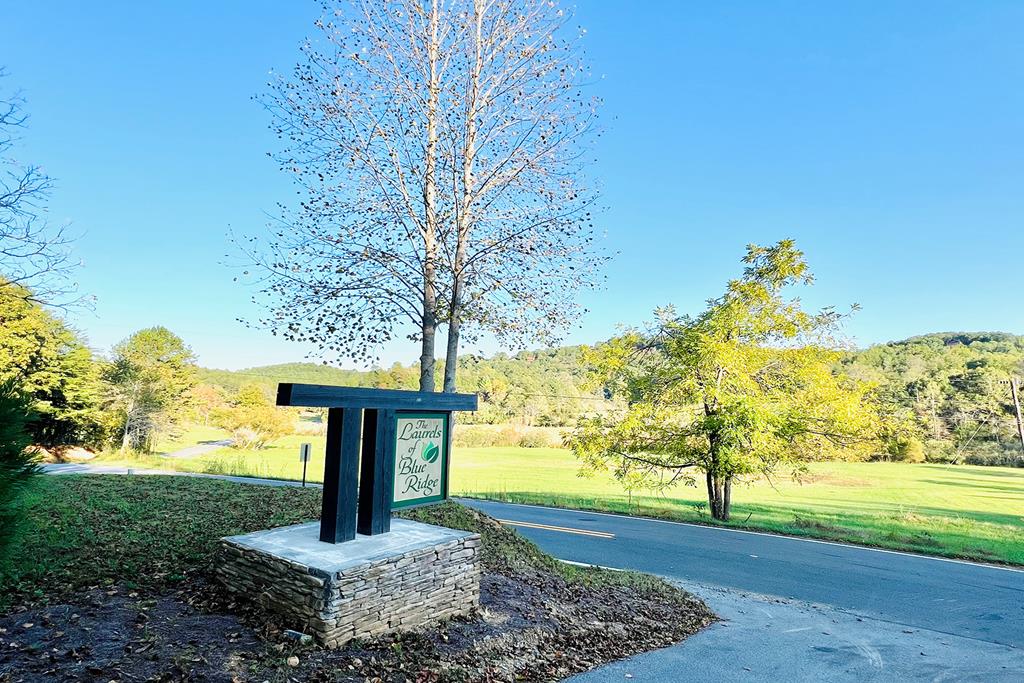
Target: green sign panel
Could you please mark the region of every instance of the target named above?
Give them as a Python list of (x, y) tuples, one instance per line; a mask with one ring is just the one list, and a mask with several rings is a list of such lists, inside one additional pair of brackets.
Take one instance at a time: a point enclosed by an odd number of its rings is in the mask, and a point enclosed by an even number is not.
[(424, 413), (412, 413), (398, 412), (396, 416), (396, 439), (392, 507), (399, 508), (443, 501), (447, 491), (449, 414), (444, 412)]

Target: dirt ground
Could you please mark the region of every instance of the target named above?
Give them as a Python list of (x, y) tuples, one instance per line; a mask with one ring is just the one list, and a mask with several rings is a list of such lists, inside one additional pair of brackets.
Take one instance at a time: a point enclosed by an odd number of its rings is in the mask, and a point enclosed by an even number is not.
[(279, 619), (249, 604), (227, 603), (214, 583), (195, 578), (178, 590), (149, 593), (121, 589), (88, 591), (78, 603), (19, 609), (0, 618), (0, 682), (55, 681), (337, 681), (430, 683), (444, 681), (554, 681), (606, 662), (676, 643), (711, 623), (716, 618), (700, 600), (684, 593), (649, 595), (634, 587), (571, 585), (558, 576), (541, 570), (516, 574), (484, 573), (481, 584), (481, 607), (474, 615), (415, 632), (388, 636), (330, 651), (290, 638)]

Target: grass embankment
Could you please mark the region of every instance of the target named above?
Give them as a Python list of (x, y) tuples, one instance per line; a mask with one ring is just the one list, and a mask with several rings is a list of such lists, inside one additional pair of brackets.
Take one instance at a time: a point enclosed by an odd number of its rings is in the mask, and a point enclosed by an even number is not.
[[(252, 486), (209, 479), (153, 476), (65, 475), (37, 478), (18, 504), (23, 527), (8, 557), (0, 559), (0, 608), (12, 603), (52, 603), (73, 598), (87, 587), (123, 584), (130, 588), (160, 588), (173, 586), (210, 568), (220, 537), (318, 519), (322, 500), (318, 489)], [(528, 568), (554, 573), (571, 583), (591, 585), (606, 584), (650, 588), (665, 587), (660, 580), (641, 574), (582, 569), (558, 562), (518, 535), (453, 502), (402, 513), (419, 521), (477, 532), (483, 537), (482, 562), (489, 571), (516, 571)]]
[[(953, 557), (1024, 565), (1024, 469), (926, 464), (878, 463), (816, 463), (801, 483), (782, 476), (770, 482), (762, 479), (738, 486), (733, 492), (733, 526)], [(577, 462), (571, 453), (557, 448), (456, 448), (453, 457), (451, 490), (455, 495), (647, 516), (710, 524), (702, 488), (680, 486), (663, 496), (640, 493), (628, 496), (611, 477), (579, 478)], [(299, 480), (298, 444), (312, 442), (314, 457), (309, 466), (308, 481), (321, 482), (323, 469), (323, 437), (295, 435), (283, 438), (269, 448), (255, 452), (227, 448), (191, 459), (141, 458), (124, 463), (135, 466)]]

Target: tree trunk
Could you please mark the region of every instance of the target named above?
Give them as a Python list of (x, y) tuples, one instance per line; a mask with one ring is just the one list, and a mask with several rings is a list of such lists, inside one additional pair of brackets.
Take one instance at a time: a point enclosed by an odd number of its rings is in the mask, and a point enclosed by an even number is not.
[(480, 80), (483, 67), (483, 53), (482, 36), (484, 4), (479, 0), (474, 0), (473, 6), (474, 48), (474, 62), (470, 70), (466, 103), (464, 139), (462, 153), (462, 195), (456, 222), (456, 242), (455, 257), (452, 266), (452, 293), (449, 311), (447, 348), (445, 363), (443, 392), (450, 393), (456, 392), (457, 363), (462, 311), (462, 304), (467, 254), (467, 244), (472, 226), (472, 214), (475, 191), (474, 165), (477, 152), (477, 120), (480, 104)]
[(449, 321), (446, 355), (445, 361), (443, 391), (447, 393), (453, 393), (457, 391), (456, 381), (458, 350), (460, 331), (460, 311), (455, 302), (458, 296), (458, 287), (453, 294), (452, 316)]
[(123, 453), (128, 451), (130, 444), (130, 423), (131, 425), (130, 414), (126, 416), (126, 420), (122, 437), (122, 442), (120, 450)]
[(717, 500), (714, 482), (714, 477), (710, 471), (706, 473), (706, 482), (708, 498), (709, 510), (713, 518), (717, 519)]
[(419, 391), (432, 392), (436, 390), (435, 381), (435, 353), (436, 315), (434, 311), (435, 304), (433, 300), (433, 293), (430, 294), (430, 310), (428, 314), (428, 294), (424, 293), (424, 318), (421, 330), (421, 346)]
[(122, 453), (127, 452), (131, 444), (131, 440), (130, 438), (132, 419), (135, 407), (135, 401), (133, 399), (129, 401), (126, 411), (125, 423), (122, 438), (121, 451)]
[(731, 488), (732, 476), (717, 476), (709, 472), (706, 475), (706, 480), (708, 495), (709, 508), (713, 518), (720, 521), (728, 521), (730, 517), (731, 507)]
[(429, 82), (428, 87), (428, 103), (426, 116), (427, 144), (425, 157), (424, 194), (425, 227), (424, 232), (424, 277), (420, 367), (420, 391), (436, 392), (435, 373), (435, 339), (437, 322), (436, 281), (437, 234), (436, 193), (436, 149), (438, 141), (437, 127), (439, 88), (437, 65), (438, 61), (438, 32), (439, 12), (438, 1), (434, 0), (431, 5), (430, 24), (431, 34), (428, 41)]

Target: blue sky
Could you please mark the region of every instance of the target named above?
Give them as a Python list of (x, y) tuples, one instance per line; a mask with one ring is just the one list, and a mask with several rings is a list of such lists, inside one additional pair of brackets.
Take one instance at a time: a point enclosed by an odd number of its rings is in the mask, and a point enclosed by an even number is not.
[[(737, 272), (744, 245), (794, 237), (819, 279), (802, 297), (810, 305), (861, 303), (847, 331), (861, 345), (941, 330), (1002, 330), (1024, 334), (1024, 307), (1020, 304), (1024, 248), (1024, 18), (1022, 2), (619, 2), (579, 0), (577, 16), (597, 79), (592, 89), (606, 101), (592, 174), (603, 190), (605, 246), (619, 255), (607, 270), (608, 287), (582, 300), (592, 310), (566, 338), (573, 343), (605, 339), (619, 323), (638, 324), (665, 302), (695, 312)], [(17, 3), (5, 8), (0, 28), (0, 62), (10, 73), (2, 89), (23, 88), (32, 120), (18, 153), (59, 179), (49, 210), (54, 221), (69, 220), (80, 234), (81, 289), (98, 297), (95, 313), (75, 315), (73, 321), (101, 351), (138, 328), (162, 323), (184, 337), (207, 366), (232, 368), (302, 359), (310, 349), (243, 328), (235, 318), (259, 315), (225, 263), (228, 231), (257, 232), (277, 201), (288, 201), (294, 190), (265, 154), (276, 147), (264, 113), (250, 97), (262, 91), (270, 69), (288, 70), (319, 11), (313, 1), (182, 2)], [(382, 363), (414, 361), (417, 350), (407, 342), (382, 349)]]

